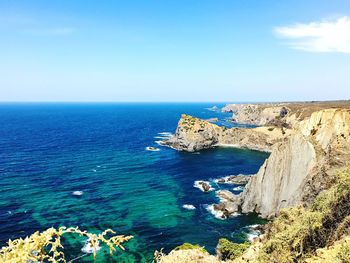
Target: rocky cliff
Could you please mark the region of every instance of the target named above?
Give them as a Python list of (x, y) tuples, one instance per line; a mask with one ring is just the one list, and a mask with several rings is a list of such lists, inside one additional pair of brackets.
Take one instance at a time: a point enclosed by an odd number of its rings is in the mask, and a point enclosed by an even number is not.
[(239, 123), (243, 123), (257, 125), (267, 125), (271, 123), (275, 123), (285, 117), (289, 113), (290, 109), (284, 105), (278, 104), (229, 104), (222, 108), (222, 112), (233, 112), (233, 120)]
[(270, 151), (271, 155), (262, 166), (257, 174), (253, 176), (247, 185), (238, 205), (243, 212), (258, 212), (264, 217), (274, 217), (281, 208), (303, 203), (307, 205), (315, 198), (320, 191), (329, 187), (334, 177), (334, 171), (346, 165), (350, 158), (350, 110), (343, 108), (322, 109), (301, 117), (300, 112), (290, 113), (283, 117), (293, 128), (261, 127), (249, 129), (239, 128), (227, 129), (216, 125), (184, 114), (180, 120), (174, 137), (165, 142), (165, 144), (182, 151), (195, 151), (215, 146), (228, 144), (233, 146), (259, 150)]
[(287, 129), (283, 129), (271, 127), (259, 127), (250, 129), (246, 128), (234, 128), (228, 129), (200, 119), (187, 115), (183, 114), (179, 122), (174, 136), (163, 142), (163, 144), (178, 150), (192, 152), (216, 146), (229, 145), (240, 148), (246, 148), (264, 151), (271, 151), (272, 147), (276, 142), (281, 140), (289, 135), (291, 131)]
[(233, 113), (232, 120), (236, 122), (257, 125), (270, 125), (284, 127), (290, 127), (297, 122), (310, 117), (312, 113), (326, 109), (350, 109), (350, 100), (342, 100), (344, 101), (306, 102), (294, 102), (272, 103), (243, 104), (228, 104), (221, 108), (222, 112), (229, 112)]
[(316, 163), (316, 153), (313, 145), (305, 138), (300, 134), (296, 134), (291, 136), (284, 141), (274, 145), (271, 155), (265, 162), (256, 175), (252, 177), (243, 194), (243, 198), (242, 211), (245, 213), (254, 211), (261, 214), (262, 217), (269, 217), (273, 215), (282, 208), (290, 206), (302, 201), (305, 180), (312, 170)]

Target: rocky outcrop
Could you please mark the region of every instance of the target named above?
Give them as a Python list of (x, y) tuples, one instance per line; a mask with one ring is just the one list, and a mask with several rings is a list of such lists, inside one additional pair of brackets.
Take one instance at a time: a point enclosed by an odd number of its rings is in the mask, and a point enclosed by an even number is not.
[(275, 104), (229, 104), (222, 108), (222, 112), (232, 112), (233, 116), (232, 118), (234, 122), (243, 123), (257, 125), (278, 124), (282, 124), (281, 120), (288, 114), (289, 110), (290, 112), (289, 108), (283, 105)]
[(155, 262), (160, 263), (192, 263), (196, 262), (201, 263), (220, 263), (224, 262), (220, 260), (215, 256), (207, 254), (209, 253), (203, 251), (199, 249), (185, 249), (180, 250), (173, 250), (168, 254), (167, 255), (160, 252), (156, 253), (155, 260)]
[(207, 121), (202, 120), (188, 115), (183, 114), (179, 122), (175, 135), (167, 140), (163, 142), (164, 144), (181, 151), (187, 151), (192, 152), (211, 147), (219, 142), (219, 138), (222, 130), (222, 128)]
[(252, 175), (231, 175), (229, 176), (223, 177), (215, 180), (216, 183), (221, 184), (230, 184), (243, 185), (247, 184), (250, 179), (250, 176)]
[(163, 144), (178, 150), (191, 152), (213, 147), (214, 146), (232, 146), (240, 148), (246, 148), (264, 151), (270, 151), (273, 144), (285, 137), (291, 132), (287, 129), (281, 129), (270, 127), (260, 127), (251, 129), (245, 128), (234, 128), (228, 129), (188, 115), (183, 114), (178, 124), (178, 126), (174, 136), (163, 142)]
[[(235, 199), (234, 205), (229, 201), (217, 208), (232, 213), (240, 208), (244, 213), (253, 212), (260, 213), (262, 217), (269, 218), (275, 216), (281, 208), (302, 204), (308, 205), (322, 190), (327, 189), (332, 182), (335, 171), (347, 164), (350, 159), (350, 110), (344, 108), (324, 109), (311, 113), (304, 111), (302, 116), (300, 112), (289, 113), (285, 118), (292, 128), (262, 127), (248, 129), (244, 128), (235, 128), (229, 129), (183, 114), (175, 135), (164, 143), (174, 148), (183, 151), (194, 151), (221, 145), (229, 145), (237, 147), (268, 151), (272, 152), (255, 176), (253, 176), (246, 186), (242, 196)], [(231, 206), (227, 209), (226, 204)]]
[(218, 196), (221, 202), (218, 204), (214, 204), (213, 207), (214, 211), (218, 211), (221, 212), (221, 217), (225, 219), (231, 217), (229, 216), (240, 210), (241, 202), (242, 204), (241, 195), (236, 195), (231, 192), (227, 190), (220, 190), (216, 192), (217, 198)]

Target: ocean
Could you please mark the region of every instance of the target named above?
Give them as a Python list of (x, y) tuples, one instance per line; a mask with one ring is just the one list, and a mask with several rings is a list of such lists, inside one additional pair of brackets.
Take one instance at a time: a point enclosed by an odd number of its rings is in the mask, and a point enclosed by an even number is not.
[[(249, 234), (249, 226), (264, 222), (256, 215), (240, 215), (224, 220), (218, 219), (208, 211), (208, 205), (219, 202), (214, 191), (205, 193), (194, 187), (195, 181), (200, 180), (210, 181), (227, 175), (256, 173), (269, 154), (261, 152), (231, 148), (217, 148), (194, 153), (178, 152), (172, 149), (160, 146), (156, 143), (169, 133), (174, 133), (180, 116), (184, 113), (205, 119), (217, 117), (220, 125), (231, 127), (235, 126), (229, 120), (231, 114), (208, 110), (208, 107), (224, 105), (207, 103), (118, 103), (80, 103), (5, 103), (0, 105), (1, 126), (0, 131), (0, 246), (5, 245), (8, 240), (29, 235), (38, 230), (44, 230), (53, 226), (78, 226), (82, 229), (98, 233), (109, 227), (119, 234), (133, 235), (135, 237), (125, 244), (126, 251), (118, 250), (112, 258), (106, 249), (101, 249), (97, 256), (97, 262), (152, 262), (154, 250), (163, 249), (164, 253), (185, 242), (202, 245), (210, 252), (214, 252), (219, 238), (224, 237), (236, 242), (243, 242)], [(84, 239), (70, 237), (65, 240), (66, 256), (70, 259), (80, 256)], [(212, 185), (217, 190), (222, 189), (237, 190), (234, 185)], [(93, 257), (88, 255), (72, 262), (93, 262)], [(160, 151), (147, 151), (145, 147), (158, 147)], [(192, 205), (197, 209), (191, 210), (183, 208), (185, 204)]]

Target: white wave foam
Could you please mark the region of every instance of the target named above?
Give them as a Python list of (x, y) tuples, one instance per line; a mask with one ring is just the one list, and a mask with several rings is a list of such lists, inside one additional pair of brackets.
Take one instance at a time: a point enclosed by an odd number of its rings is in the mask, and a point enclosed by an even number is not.
[(210, 187), (208, 191), (212, 191), (216, 189), (212, 187), (209, 181), (205, 181), (199, 180), (200, 181), (195, 181), (193, 186), (196, 188), (200, 189), (201, 191), (205, 192), (201, 184), (201, 183), (205, 183), (209, 185)]
[(80, 250), (83, 252), (89, 254), (91, 254), (100, 250), (102, 248), (99, 245), (99, 241), (96, 242), (98, 242), (96, 248), (95, 246), (95, 250), (91, 244), (90, 239), (89, 238), (88, 240), (86, 240), (84, 245), (82, 249)]
[(83, 195), (83, 191), (74, 191), (73, 190), (72, 195), (79, 196)]
[(223, 220), (225, 219), (222, 211), (216, 210), (215, 211), (214, 206), (212, 203), (211, 205), (207, 205), (206, 208), (207, 211), (211, 213), (214, 217), (218, 219)]
[(216, 183), (219, 183), (219, 181), (224, 180), (224, 183), (227, 183), (228, 180), (226, 180), (230, 177), (228, 176), (224, 176), (226, 177), (222, 177), (218, 179), (216, 179), (212, 180)]
[(164, 145), (163, 141), (159, 140), (155, 141), (155, 143), (161, 146), (165, 146)]
[(160, 151), (160, 149), (159, 148), (151, 147), (146, 147), (145, 150), (150, 151)]
[(164, 136), (156, 136), (153, 138), (158, 139), (165, 140), (169, 138), (170, 137)]
[(244, 187), (242, 186), (236, 186), (238, 187), (234, 187), (233, 190), (236, 191), (243, 191), (244, 189)]
[(261, 231), (252, 231), (248, 233), (247, 234), (247, 239), (251, 242), (253, 242), (255, 238), (259, 237), (261, 233), (259, 232)]
[(255, 241), (253, 240), (261, 235), (261, 231), (257, 229), (255, 229), (261, 225), (257, 224), (252, 224), (254, 225), (249, 225), (246, 227), (250, 230), (249, 231), (247, 234), (247, 238), (250, 242)]
[[(250, 177), (253, 175), (247, 174), (239, 174), (235, 175), (230, 175), (219, 178), (212, 180), (216, 183), (227, 184), (238, 184), (233, 181), (229, 180), (230, 178), (234, 177), (238, 177), (245, 176)], [(221, 181), (224, 180), (223, 182)]]
[(196, 207), (190, 204), (185, 204), (182, 206), (184, 209), (191, 210), (195, 210), (196, 208)]
[(164, 137), (170, 137), (174, 135), (170, 132), (159, 132), (158, 134), (163, 136)]
[[(210, 212), (214, 217), (218, 219), (223, 220), (227, 219), (224, 215), (222, 211), (218, 210), (215, 210), (214, 208), (214, 204), (210, 204), (212, 205), (206, 205), (206, 210)], [(229, 215), (230, 218), (235, 217), (240, 215), (240, 213), (236, 212)]]

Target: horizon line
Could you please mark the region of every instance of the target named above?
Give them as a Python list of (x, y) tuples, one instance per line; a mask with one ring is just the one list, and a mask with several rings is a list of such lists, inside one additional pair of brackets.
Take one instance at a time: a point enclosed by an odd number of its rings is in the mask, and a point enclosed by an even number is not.
[(17, 104), (15, 103), (22, 104), (26, 103), (31, 104), (37, 104), (41, 103), (46, 104), (55, 104), (53, 103), (62, 104), (115, 104), (119, 103), (123, 104), (130, 103), (137, 104), (166, 103), (236, 103), (240, 104), (251, 103), (297, 103), (297, 102), (301, 103), (310, 102), (308, 103), (317, 102), (343, 102), (350, 101), (350, 99), (337, 99), (333, 100), (279, 100), (265, 101), (261, 100), (241, 101), (236, 101), (232, 100), (226, 101), (48, 101), (1, 101), (0, 99), (0, 104), (12, 104), (10, 103)]

